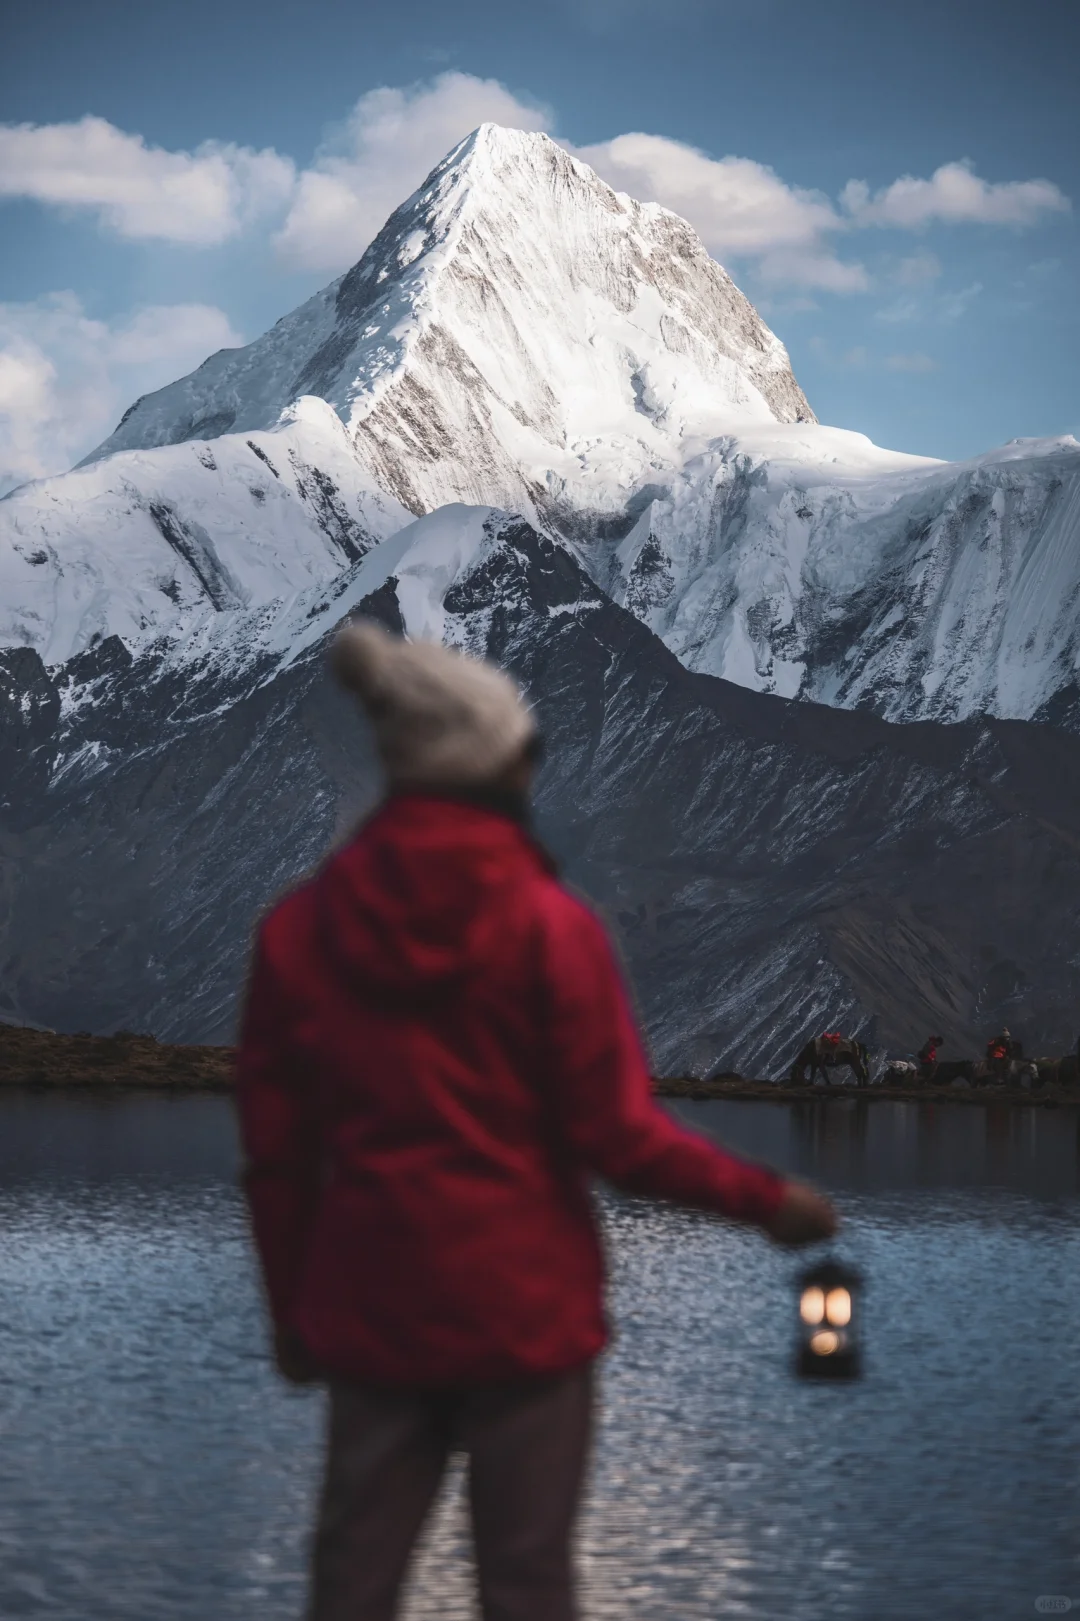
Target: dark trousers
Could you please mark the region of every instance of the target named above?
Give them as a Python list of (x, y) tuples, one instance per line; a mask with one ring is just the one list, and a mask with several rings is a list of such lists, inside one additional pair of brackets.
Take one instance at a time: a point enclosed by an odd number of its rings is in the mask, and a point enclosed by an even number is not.
[(331, 1385), (328, 1460), (313, 1552), (313, 1586), (308, 1621), (393, 1621), (409, 1557), (442, 1478), (450, 1451), (463, 1450), (469, 1459), (469, 1496), (483, 1621), (573, 1621), (577, 1615), (570, 1544), (588, 1452), (592, 1406), (592, 1368), (588, 1365), (557, 1377), (451, 1392), (399, 1391), (340, 1383)]

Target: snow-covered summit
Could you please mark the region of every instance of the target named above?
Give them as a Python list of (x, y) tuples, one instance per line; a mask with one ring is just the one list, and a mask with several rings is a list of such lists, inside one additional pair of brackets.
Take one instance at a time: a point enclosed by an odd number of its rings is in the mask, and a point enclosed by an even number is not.
[(90, 461), (116, 452), (270, 428), (296, 396), (318, 395), (337, 411), (377, 483), (417, 514), (454, 500), (511, 507), (568, 519), (573, 512), (619, 512), (648, 476), (681, 465), (687, 444), (752, 423), (815, 421), (782, 346), (686, 222), (665, 209), (618, 194), (546, 136), (483, 125), (459, 145), (393, 215), (354, 268), (245, 349), (220, 351), (189, 376), (137, 402)]

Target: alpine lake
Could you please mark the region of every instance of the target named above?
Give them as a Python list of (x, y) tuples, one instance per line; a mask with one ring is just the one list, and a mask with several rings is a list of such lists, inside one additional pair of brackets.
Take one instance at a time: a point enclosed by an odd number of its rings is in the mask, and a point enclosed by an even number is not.
[[(815, 1179), (835, 1195), (845, 1224), (833, 1251), (863, 1273), (864, 1377), (852, 1384), (795, 1378), (796, 1276), (807, 1258), (776, 1250), (754, 1233), (675, 1209), (600, 1193), (610, 1258), (615, 1341), (603, 1364), (601, 1423), (580, 1542), (585, 1621), (826, 1621), (1003, 1621), (1080, 1606), (1080, 1110), (903, 1102), (846, 1097), (820, 1101), (670, 1103), (690, 1123), (753, 1155)], [(305, 1560), (321, 1457), (323, 1396), (284, 1387), (269, 1363), (263, 1309), (239, 1190), (236, 1127), (226, 1095), (4, 1091), (0, 1109), (0, 1617), (80, 1621), (291, 1621), (303, 1613)], [(462, 1621), (474, 1615), (460, 1472), (451, 1475), (417, 1557), (406, 1612), (409, 1621)]]

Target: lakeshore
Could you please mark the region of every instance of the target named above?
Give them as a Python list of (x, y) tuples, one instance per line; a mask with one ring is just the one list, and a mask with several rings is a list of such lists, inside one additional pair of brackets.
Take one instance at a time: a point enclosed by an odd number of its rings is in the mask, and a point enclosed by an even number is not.
[(891, 1101), (989, 1106), (1012, 1105), (1035, 1107), (1080, 1107), (1080, 1089), (1052, 1084), (1041, 1085), (1033, 1089), (996, 1085), (974, 1086), (954, 1083), (942, 1086), (922, 1084), (905, 1087), (872, 1083), (862, 1088), (849, 1081), (814, 1085), (793, 1085), (787, 1082), (749, 1079), (735, 1074), (703, 1079), (688, 1077), (657, 1078), (654, 1084), (656, 1095), (699, 1102), (724, 1100), (761, 1101), (786, 1104), (801, 1101), (819, 1102), (853, 1100), (862, 1102)]
[[(113, 1035), (65, 1034), (0, 1023), (0, 1086), (47, 1089), (146, 1089), (158, 1091), (229, 1092), (233, 1083), (234, 1050), (231, 1046), (163, 1043), (148, 1035), (122, 1031)], [(1032, 1089), (999, 1086), (923, 1085), (904, 1087), (876, 1083), (860, 1089), (850, 1082), (811, 1086), (748, 1078), (731, 1072), (706, 1079), (691, 1077), (656, 1077), (653, 1084), (657, 1096), (694, 1101), (751, 1100), (779, 1103), (839, 1100), (930, 1102), (984, 1106), (1004, 1104), (1048, 1108), (1080, 1108), (1080, 1089), (1047, 1083)]]
[(233, 1047), (160, 1043), (152, 1036), (122, 1031), (110, 1036), (56, 1033), (0, 1023), (0, 1087), (65, 1088), (132, 1088), (218, 1092), (232, 1090), (234, 1051)]

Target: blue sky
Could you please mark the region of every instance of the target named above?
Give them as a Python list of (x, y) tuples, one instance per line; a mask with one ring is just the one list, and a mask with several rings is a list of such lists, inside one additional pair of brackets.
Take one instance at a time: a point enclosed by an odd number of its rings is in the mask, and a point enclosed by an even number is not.
[(484, 118), (545, 129), (589, 158), (612, 183), (686, 214), (789, 346), (797, 374), (820, 417), (897, 448), (959, 458), (1018, 436), (1080, 432), (1080, 235), (1080, 129), (1075, 82), (1080, 53), (1080, 7), (1072, 0), (1029, 0), (1023, 8), (977, 0), (861, 0), (550, 0), (545, 8), (502, 0), (402, 0), (392, 6), (330, 0), (115, 0), (110, 4), (54, 0), (7, 15), (0, 78), (0, 484), (63, 467), (104, 436), (130, 398), (189, 369), (217, 346), (249, 339), (353, 261), (383, 218), (452, 143)]

